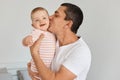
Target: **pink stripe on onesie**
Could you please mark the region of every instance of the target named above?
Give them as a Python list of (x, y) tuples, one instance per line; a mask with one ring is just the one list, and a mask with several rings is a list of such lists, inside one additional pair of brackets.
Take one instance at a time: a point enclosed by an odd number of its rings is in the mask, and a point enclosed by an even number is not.
[[(44, 37), (41, 42), (39, 51), (41, 59), (43, 60), (44, 64), (48, 67), (50, 67), (52, 60), (54, 56), (55, 50), (56, 41), (55, 36), (51, 33), (47, 31), (43, 31), (38, 29), (34, 29), (30, 35), (33, 37), (33, 42), (34, 42), (38, 39), (41, 34), (44, 34)], [(34, 72), (38, 72), (34, 63), (33, 58), (31, 61), (31, 70)]]

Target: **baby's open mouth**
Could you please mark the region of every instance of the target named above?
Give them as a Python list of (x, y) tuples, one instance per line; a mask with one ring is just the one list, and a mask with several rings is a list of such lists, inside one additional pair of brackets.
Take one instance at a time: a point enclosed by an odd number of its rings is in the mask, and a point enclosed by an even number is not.
[(46, 24), (42, 24), (39, 26), (44, 26)]

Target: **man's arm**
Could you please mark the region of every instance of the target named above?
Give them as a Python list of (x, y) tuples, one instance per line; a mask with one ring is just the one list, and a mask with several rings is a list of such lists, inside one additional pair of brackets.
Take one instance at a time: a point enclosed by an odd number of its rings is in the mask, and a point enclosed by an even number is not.
[(33, 59), (38, 70), (39, 74), (42, 79), (43, 80), (72, 80), (77, 76), (74, 74), (62, 65), (59, 70), (58, 72), (54, 72), (52, 71), (44, 65), (43, 61), (40, 59), (39, 55), (35, 55), (31, 56), (35, 59)]
[(36, 67), (38, 70), (39, 74), (42, 79), (43, 80), (72, 80), (77, 76), (74, 74), (62, 65), (59, 70), (58, 72), (54, 72), (52, 71), (48, 68), (46, 66), (41, 59), (39, 55), (38, 48), (39, 50), (40, 41), (41, 41), (43, 36), (41, 37), (30, 47), (31, 55), (35, 63)]

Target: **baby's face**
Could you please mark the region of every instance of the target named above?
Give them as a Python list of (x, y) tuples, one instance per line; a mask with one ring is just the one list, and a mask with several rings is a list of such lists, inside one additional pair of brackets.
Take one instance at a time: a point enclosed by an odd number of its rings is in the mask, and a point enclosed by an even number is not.
[(49, 25), (49, 17), (46, 11), (44, 10), (39, 10), (41, 11), (36, 11), (36, 12), (32, 14), (32, 24), (34, 28), (39, 29), (45, 31), (48, 29)]

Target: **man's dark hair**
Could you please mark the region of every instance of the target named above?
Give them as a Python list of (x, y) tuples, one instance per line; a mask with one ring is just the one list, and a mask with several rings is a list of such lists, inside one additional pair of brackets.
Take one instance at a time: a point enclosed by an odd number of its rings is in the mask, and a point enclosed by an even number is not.
[(82, 23), (83, 19), (83, 13), (81, 9), (77, 6), (73, 4), (69, 3), (65, 3), (61, 4), (61, 6), (65, 6), (66, 8), (65, 13), (66, 15), (65, 20), (72, 20), (73, 22), (73, 26), (72, 24), (71, 30), (72, 32), (77, 33), (77, 31), (79, 27)]

